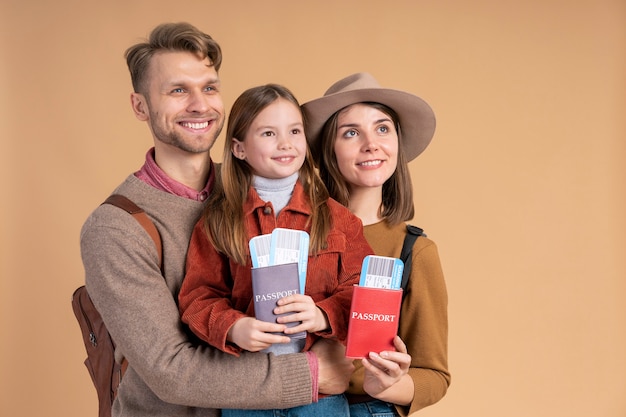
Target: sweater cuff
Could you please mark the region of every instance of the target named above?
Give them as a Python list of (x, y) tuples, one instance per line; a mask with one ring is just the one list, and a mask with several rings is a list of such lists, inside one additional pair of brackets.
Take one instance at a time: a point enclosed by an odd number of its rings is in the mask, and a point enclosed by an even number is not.
[(318, 400), (319, 369), (317, 356), (312, 351), (307, 351), (306, 355), (310, 370), (312, 381), (312, 402), (317, 402)]

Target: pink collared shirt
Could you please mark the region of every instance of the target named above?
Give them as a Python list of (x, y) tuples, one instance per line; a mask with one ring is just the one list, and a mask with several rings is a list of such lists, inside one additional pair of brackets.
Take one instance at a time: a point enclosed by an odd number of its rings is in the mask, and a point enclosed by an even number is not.
[(205, 186), (201, 191), (198, 191), (178, 182), (171, 178), (156, 164), (154, 156), (154, 147), (147, 151), (145, 162), (141, 169), (135, 173), (135, 176), (146, 183), (160, 190), (177, 196), (199, 201), (204, 201), (207, 199), (215, 181), (215, 176), (214, 165), (212, 161), (209, 173), (209, 177)]

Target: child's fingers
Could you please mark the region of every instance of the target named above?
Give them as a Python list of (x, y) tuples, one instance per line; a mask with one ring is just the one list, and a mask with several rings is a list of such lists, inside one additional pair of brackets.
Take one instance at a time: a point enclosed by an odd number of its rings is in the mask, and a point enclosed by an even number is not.
[(305, 295), (301, 294), (295, 294), (285, 297), (282, 298), (277, 301), (277, 305), (279, 306), (283, 306), (288, 305), (294, 303), (313, 303), (313, 302), (310, 296)]
[(258, 332), (266, 334), (276, 333), (284, 331), (286, 327), (285, 325), (280, 323), (276, 323), (266, 322), (258, 320), (256, 324), (255, 328)]
[(308, 327), (306, 323), (303, 323), (296, 326), (286, 328), (284, 332), (286, 334), (295, 334), (304, 331), (308, 331)]

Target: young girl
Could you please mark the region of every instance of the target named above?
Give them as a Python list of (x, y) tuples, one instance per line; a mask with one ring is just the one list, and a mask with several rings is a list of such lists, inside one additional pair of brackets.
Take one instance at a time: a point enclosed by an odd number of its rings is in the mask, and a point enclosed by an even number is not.
[[(320, 174), (333, 198), (350, 208), (363, 222), (365, 235), (377, 255), (399, 257), (407, 231), (406, 222), (414, 217), (413, 195), (408, 162), (418, 156), (430, 143), (435, 129), (435, 116), (429, 105), (420, 98), (407, 92), (382, 88), (370, 74), (359, 72), (334, 83), (322, 97), (304, 104), (303, 108), (307, 122), (307, 135), (319, 164)], [(400, 313), (399, 334), (395, 341), (396, 352), (372, 352), (367, 359), (357, 362), (347, 395), (352, 417), (409, 415), (440, 400), (446, 393), (450, 380), (447, 356), (447, 291), (436, 244), (426, 237), (418, 237), (413, 247), (410, 277)]]
[[(198, 337), (218, 349), (237, 355), (243, 350), (257, 352), (276, 344), (290, 344), (292, 339), (274, 332), (292, 333), (308, 331), (303, 350), (308, 350), (315, 340), (321, 337), (345, 341), (353, 285), (358, 283), (363, 257), (373, 253), (363, 235), (361, 221), (346, 208), (328, 197), (328, 192), (316, 172), (305, 137), (302, 114), (298, 102), (290, 91), (282, 86), (270, 84), (246, 90), (235, 102), (229, 117), (221, 176), (207, 203), (206, 210), (194, 229), (188, 253), (186, 275), (179, 294), (179, 303), (182, 319)], [(279, 227), (306, 231), (311, 236), (305, 293), (285, 297), (277, 301), (276, 314), (291, 312), (296, 313), (277, 319), (276, 323), (263, 322), (255, 319), (251, 280), (251, 261), (248, 243), (252, 237), (269, 233)], [(310, 405), (286, 410), (289, 416), (320, 415), (348, 415), (348, 407), (344, 396), (330, 396)], [(222, 416), (274, 415), (272, 410), (224, 410)], [(292, 322), (302, 322), (292, 328), (285, 325)]]

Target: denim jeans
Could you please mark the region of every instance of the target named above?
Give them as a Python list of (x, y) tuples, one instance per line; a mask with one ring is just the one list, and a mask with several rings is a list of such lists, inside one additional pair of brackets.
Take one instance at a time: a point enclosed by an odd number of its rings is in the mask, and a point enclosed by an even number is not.
[(222, 417), (313, 417), (336, 416), (349, 417), (350, 413), (347, 401), (344, 395), (335, 395), (322, 398), (317, 402), (302, 406), (285, 409), (259, 410), (222, 409)]
[(395, 417), (399, 416), (392, 404), (388, 403), (379, 400), (367, 401), (369, 402), (355, 403), (350, 405), (350, 417)]

